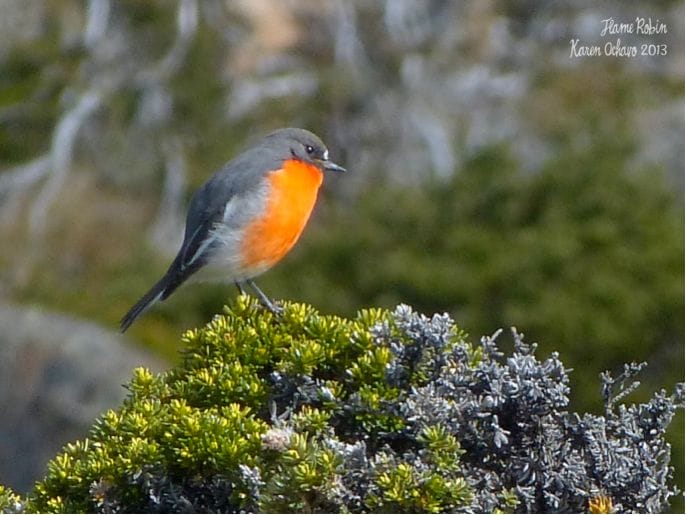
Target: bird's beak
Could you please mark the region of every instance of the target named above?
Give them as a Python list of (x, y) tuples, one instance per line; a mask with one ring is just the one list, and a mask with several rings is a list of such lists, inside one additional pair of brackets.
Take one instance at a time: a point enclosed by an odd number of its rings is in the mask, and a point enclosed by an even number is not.
[(346, 172), (347, 170), (343, 167), (327, 159), (327, 160), (322, 161), (322, 165), (325, 170), (335, 172)]

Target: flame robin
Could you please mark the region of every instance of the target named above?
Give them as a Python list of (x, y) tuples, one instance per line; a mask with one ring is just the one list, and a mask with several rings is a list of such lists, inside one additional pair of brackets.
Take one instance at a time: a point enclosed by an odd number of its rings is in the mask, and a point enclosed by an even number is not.
[(122, 333), (145, 311), (156, 302), (167, 298), (190, 277), (202, 269), (206, 278), (221, 278), (235, 283), (240, 292), (244, 293), (243, 285), (250, 285), (265, 307), (274, 312), (279, 310), (256, 285), (253, 278), (265, 272), (282, 259), (298, 240), (311, 214), (325, 170), (340, 172), (347, 171), (330, 160), (328, 150), (319, 137), (305, 129), (285, 128), (273, 132), (231, 161), (212, 177), (193, 195), (187, 216), (184, 239), (179, 251), (166, 273), (129, 311), (121, 321)]

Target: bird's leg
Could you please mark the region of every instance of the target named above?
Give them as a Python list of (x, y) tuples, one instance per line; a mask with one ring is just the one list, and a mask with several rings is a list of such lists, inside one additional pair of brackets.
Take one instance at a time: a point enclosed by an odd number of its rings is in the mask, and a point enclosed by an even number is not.
[(245, 288), (244, 290), (243, 286), (240, 281), (235, 281), (234, 283), (238, 290), (240, 295), (246, 295)]
[(265, 293), (260, 290), (260, 289), (252, 279), (248, 279), (244, 282), (251, 287), (257, 295), (262, 305), (274, 314), (280, 314), (284, 309), (278, 306), (277, 306), (269, 299)]

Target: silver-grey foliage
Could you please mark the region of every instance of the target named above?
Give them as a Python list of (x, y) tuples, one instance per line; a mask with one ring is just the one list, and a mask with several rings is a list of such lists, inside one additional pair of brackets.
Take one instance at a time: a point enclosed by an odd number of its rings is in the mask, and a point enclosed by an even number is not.
[[(631, 381), (645, 364), (630, 364), (617, 379), (606, 373), (601, 376), (605, 408), (604, 415), (580, 414), (569, 411), (569, 374), (556, 352), (542, 361), (535, 356), (536, 344), (528, 344), (513, 327), (514, 351), (507, 357), (495, 343), (501, 332), (481, 339), (480, 349), (475, 352), (462, 340), (455, 344), (454, 324), (448, 315), (435, 315), (430, 319), (401, 304), (393, 313), (393, 324), (378, 324), (372, 331), (379, 345), (389, 346), (395, 357), (387, 367), (387, 383), (405, 392), (397, 403), (384, 407), (388, 414), (398, 415), (406, 421), (406, 429), (386, 435), (346, 434), (345, 424), (339, 424), (327, 445), (344, 458), (345, 468), (335, 505), (356, 512), (364, 509), (362, 499), (374, 489), (373, 478), (390, 463), (411, 463), (418, 472), (432, 467), (424, 458), (418, 437), (424, 427), (441, 425), (457, 438), (464, 452), (460, 460), (461, 473), (475, 493), (469, 511), (488, 513), (503, 505), (503, 492), (514, 492), (519, 500), (516, 511), (545, 513), (589, 511), (589, 502), (602, 496), (611, 499), (613, 512), (659, 512), (667, 509), (670, 497), (678, 492), (671, 484), (670, 447), (664, 433), (677, 408), (684, 406), (684, 386), (680, 383), (673, 394), (656, 393), (648, 403), (627, 405), (617, 403), (639, 385)], [(328, 395), (318, 380), (272, 376), (278, 390), (292, 392), (288, 400), (281, 398), (280, 405), (286, 412), (303, 403), (316, 403)], [(363, 409), (353, 394), (342, 408), (351, 416)]]

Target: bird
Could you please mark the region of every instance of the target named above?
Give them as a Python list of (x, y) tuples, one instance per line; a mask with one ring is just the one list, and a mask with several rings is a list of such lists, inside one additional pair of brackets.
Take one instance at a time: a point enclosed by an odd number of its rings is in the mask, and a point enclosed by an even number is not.
[(245, 293), (245, 286), (249, 286), (265, 308), (276, 314), (281, 310), (254, 282), (254, 278), (269, 270), (287, 254), (298, 240), (312, 213), (325, 172), (346, 172), (346, 169), (330, 160), (328, 149), (319, 137), (310, 131), (299, 128), (281, 128), (267, 135), (225, 165), (199, 188), (192, 196), (187, 213), (183, 241), (177, 254), (165, 274), (121, 319), (120, 329), (123, 333), (145, 312), (156, 303), (164, 300), (190, 278), (233, 282), (241, 293)]

